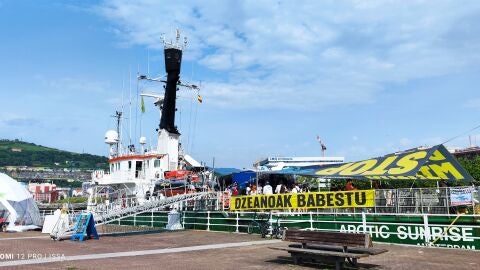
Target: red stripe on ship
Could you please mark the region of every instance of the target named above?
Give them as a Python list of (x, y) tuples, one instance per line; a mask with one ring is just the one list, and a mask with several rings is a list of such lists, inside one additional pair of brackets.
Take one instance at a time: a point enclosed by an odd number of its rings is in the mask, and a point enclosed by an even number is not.
[(124, 160), (130, 160), (143, 159), (158, 158), (162, 158), (166, 155), (161, 155), (153, 154), (151, 155), (133, 155), (116, 157), (108, 160), (109, 163), (111, 163)]

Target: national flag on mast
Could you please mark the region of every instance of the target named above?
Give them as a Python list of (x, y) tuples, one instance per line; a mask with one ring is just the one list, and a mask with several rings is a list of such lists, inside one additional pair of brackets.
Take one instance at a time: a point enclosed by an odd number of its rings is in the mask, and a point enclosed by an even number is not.
[(202, 104), (203, 100), (202, 96), (198, 95), (197, 94), (197, 99), (200, 104), (201, 102)]

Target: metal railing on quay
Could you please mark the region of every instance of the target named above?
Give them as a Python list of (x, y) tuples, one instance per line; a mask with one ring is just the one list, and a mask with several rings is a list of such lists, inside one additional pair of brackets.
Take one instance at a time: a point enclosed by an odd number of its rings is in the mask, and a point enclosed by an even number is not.
[[(470, 190), (472, 199), (471, 204), (462, 206), (461, 207), (471, 207), (471, 214), (480, 214), (478, 205), (480, 200), (480, 187), (463, 187), (415, 188), (389, 189), (379, 189), (375, 190), (375, 206), (366, 208), (331, 208), (309, 209), (318, 213), (348, 213), (352, 214), (366, 212), (370, 213), (393, 214), (431, 214), (454, 215), (457, 211), (458, 206), (451, 202), (451, 190), (465, 188)], [(224, 192), (218, 194), (219, 198), (217, 198), (218, 204), (217, 210), (228, 211), (230, 196)]]

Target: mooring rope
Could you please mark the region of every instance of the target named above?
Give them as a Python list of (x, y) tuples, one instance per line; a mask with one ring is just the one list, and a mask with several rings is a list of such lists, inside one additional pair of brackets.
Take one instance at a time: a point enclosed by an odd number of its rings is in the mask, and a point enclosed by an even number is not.
[(434, 245), (438, 240), (444, 236), (453, 225), (461, 216), (465, 214), (466, 213), (460, 213), (447, 228), (445, 228), (442, 234), (437, 237), (434, 241), (429, 243), (430, 246)]

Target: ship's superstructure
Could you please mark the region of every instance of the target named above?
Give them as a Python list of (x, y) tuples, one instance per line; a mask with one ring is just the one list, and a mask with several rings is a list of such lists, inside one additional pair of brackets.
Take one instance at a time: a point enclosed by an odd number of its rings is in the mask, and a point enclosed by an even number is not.
[(165, 94), (147, 93), (142, 93), (141, 96), (156, 98), (155, 105), (161, 110), (161, 117), (158, 132), (158, 140), (156, 148), (152, 149), (145, 148), (146, 138), (141, 136), (139, 143), (142, 146), (138, 149), (132, 144), (124, 148), (121, 142), (121, 136), (122, 112), (117, 112), (115, 116), (117, 120), (117, 129), (107, 131), (104, 142), (110, 145), (109, 164), (109, 172), (95, 171), (92, 175), (92, 182), (94, 187), (108, 187), (105, 192), (113, 192), (117, 190), (122, 190), (122, 196), (131, 198), (135, 197), (140, 202), (147, 200), (156, 192), (155, 187), (160, 185), (165, 186), (183, 186), (190, 185), (195, 182), (206, 182), (209, 175), (201, 165), (190, 156), (184, 154), (179, 143), (180, 133), (175, 124), (176, 103), (178, 86), (187, 87), (199, 91), (198, 86), (180, 83), (180, 74), (183, 49), (186, 45), (186, 40), (180, 45), (180, 35), (177, 29), (176, 42), (164, 43), (165, 69), (167, 73), (166, 80), (151, 78), (144, 75), (138, 76), (138, 80), (147, 80), (165, 83)]

